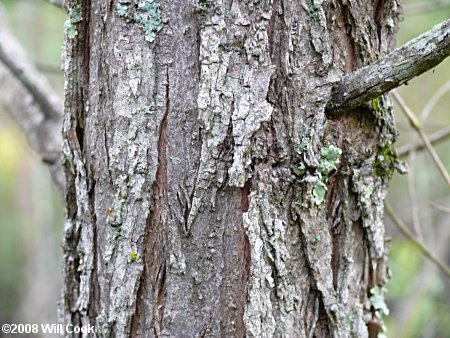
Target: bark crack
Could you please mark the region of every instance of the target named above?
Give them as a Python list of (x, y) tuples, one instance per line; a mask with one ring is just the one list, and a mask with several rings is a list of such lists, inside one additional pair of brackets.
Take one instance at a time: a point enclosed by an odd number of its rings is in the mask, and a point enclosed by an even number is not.
[(274, 36), (274, 32), (276, 17), (278, 4), (279, 0), (274, 0), (272, 5), (272, 9), (271, 16), (269, 21), (267, 30), (268, 40), (269, 54), (272, 59), (273, 56), (273, 52)]
[(339, 6), (341, 9), (344, 33), (346, 38), (345, 41), (347, 48), (347, 53), (345, 53), (345, 57), (346, 71), (350, 72), (355, 70), (357, 66), (356, 46), (354, 38), (352, 34), (354, 25), (352, 21), (351, 13), (349, 9), (348, 5), (341, 2)]
[(382, 20), (384, 19), (385, 13), (385, 0), (379, 0), (376, 4), (374, 15), (374, 21), (377, 27), (378, 43), (378, 50), (381, 50), (382, 36)]
[(90, 283), (91, 285), (90, 287), (88, 315), (91, 325), (95, 326), (98, 313), (98, 309), (100, 308), (100, 287), (98, 277), (98, 249), (99, 247), (97, 229), (97, 219), (95, 207), (95, 197), (96, 181), (97, 180), (93, 179), (92, 185), (89, 191), (90, 213), (92, 215), (93, 247), (92, 251), (93, 259), (93, 265)]
[[(161, 336), (163, 328), (164, 308), (166, 296), (166, 286), (165, 282), (166, 276), (165, 237), (167, 218), (167, 151), (166, 147), (167, 143), (167, 134), (168, 118), (170, 111), (170, 93), (169, 70), (167, 67), (166, 74), (166, 78), (165, 109), (160, 124), (158, 142), (158, 165), (155, 180), (152, 187), (152, 198), (149, 215), (147, 221), (144, 238), (144, 270), (142, 274), (137, 296), (136, 309), (132, 317), (132, 321), (131, 337), (139, 337), (140, 328), (144, 332), (143, 327), (146, 323), (141, 320), (147, 315), (152, 315), (151, 324), (156, 337)], [(153, 313), (147, 314), (147, 307), (149, 304), (147, 297), (151, 297), (152, 302), (151, 307)]]

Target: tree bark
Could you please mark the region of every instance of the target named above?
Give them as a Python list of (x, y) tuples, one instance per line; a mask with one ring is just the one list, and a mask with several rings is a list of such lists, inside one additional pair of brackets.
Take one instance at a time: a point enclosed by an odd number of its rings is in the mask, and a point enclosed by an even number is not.
[(374, 62), (392, 50), (400, 9), (396, 0), (351, 1), (293, 0), (131, 0), (107, 1), (69, 0), (65, 64), (66, 86), (64, 138), (67, 219), (64, 247), (64, 296), (60, 313), (65, 324), (95, 324), (97, 337), (375, 337), (382, 328), (382, 287), (387, 279), (386, 255), (387, 249), (383, 221), (383, 202), (390, 176), (399, 165), (392, 147), (397, 135), (389, 99), (383, 96), (337, 116), (325, 112), (336, 82), (345, 74)]

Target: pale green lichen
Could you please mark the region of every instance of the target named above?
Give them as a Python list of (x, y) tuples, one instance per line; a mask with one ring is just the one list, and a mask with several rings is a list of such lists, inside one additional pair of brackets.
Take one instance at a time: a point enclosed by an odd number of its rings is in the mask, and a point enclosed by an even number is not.
[(327, 146), (329, 147), (324, 147), (320, 150), (320, 154), (319, 163), (318, 169), (323, 176), (328, 176), (334, 169), (335, 171), (340, 159), (342, 153), (341, 149), (333, 145)]
[(316, 205), (320, 205), (324, 200), (327, 189), (327, 186), (321, 180), (317, 180), (317, 181), (314, 187), (313, 192), (314, 202)]
[(69, 8), (68, 17), (66, 21), (65, 22), (64, 26), (66, 34), (69, 39), (74, 39), (78, 34), (78, 32), (76, 28), (76, 24), (82, 21), (82, 9), (80, 5), (76, 5), (75, 7)]
[(386, 333), (386, 327), (383, 322), (382, 316), (389, 316), (389, 310), (386, 304), (385, 299), (385, 294), (387, 291), (387, 289), (381, 286), (376, 286), (371, 289), (370, 292), (371, 295), (369, 299), (371, 305), (375, 310), (375, 316), (382, 324), (381, 328), (381, 332), (378, 334), (378, 338), (382, 338), (382, 337), (386, 338), (385, 331)]
[[(320, 205), (324, 201), (327, 189), (327, 185), (328, 179), (332, 172), (336, 170), (342, 153), (341, 149), (333, 145), (321, 147), (318, 158), (315, 159), (317, 166), (312, 174), (311, 181), (315, 182), (312, 193), (313, 201), (316, 205)], [(301, 128), (299, 140), (297, 144), (297, 152), (299, 156), (311, 146), (311, 139), (309, 135), (308, 128), (305, 124)], [(307, 170), (303, 162), (292, 169), (294, 174), (297, 176), (302, 176)]]
[(317, 180), (313, 190), (313, 200), (316, 205), (320, 205), (324, 201), (327, 188), (326, 184), (331, 173), (336, 170), (342, 153), (341, 149), (333, 145), (323, 147), (320, 151), (320, 156), (318, 162), (318, 167), (315, 174)]
[(127, 15), (128, 7), (127, 5), (118, 3), (116, 7), (118, 14), (121, 17), (125, 17)]
[(370, 299), (371, 306), (375, 309), (377, 316), (381, 319), (382, 314), (383, 315), (389, 315), (389, 310), (385, 302), (385, 296), (384, 296), (387, 291), (385, 287), (376, 286), (371, 289), (370, 292), (371, 295), (369, 301)]
[(293, 171), (296, 176), (300, 176), (302, 175), (306, 172), (306, 168), (304, 164), (302, 163), (301, 162), (298, 166), (293, 169)]
[(170, 159), (172, 163), (173, 164), (175, 165), (181, 162), (181, 159), (179, 157), (175, 156), (170, 156)]
[(127, 21), (133, 21), (141, 26), (143, 30), (145, 35), (145, 39), (149, 42), (153, 42), (156, 37), (156, 33), (162, 29), (162, 19), (160, 7), (158, 0), (139, 0), (137, 3), (136, 9), (132, 10), (132, 8), (124, 4), (117, 4), (116, 8), (119, 16), (127, 19)]
[(139, 113), (149, 114), (153, 114), (156, 108), (154, 102), (151, 102), (150, 104), (139, 108), (137, 111)]
[(154, 0), (140, 0), (138, 3), (137, 10), (133, 17), (134, 21), (139, 24), (144, 31), (145, 35), (145, 39), (150, 42), (154, 41), (156, 37), (156, 33), (160, 31), (162, 27), (162, 21), (160, 7), (158, 1)]
[(309, 0), (308, 3), (308, 19), (315, 21), (319, 21), (320, 17), (319, 11), (312, 0)]

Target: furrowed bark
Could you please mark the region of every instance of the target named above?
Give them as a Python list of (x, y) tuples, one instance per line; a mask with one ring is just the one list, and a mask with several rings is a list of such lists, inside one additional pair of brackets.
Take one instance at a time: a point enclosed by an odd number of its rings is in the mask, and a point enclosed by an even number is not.
[(333, 94), (327, 106), (330, 115), (336, 115), (355, 108), (401, 85), (427, 71), (431, 69), (440, 63), (450, 55), (450, 19), (437, 25), (432, 29), (395, 50), (379, 61), (349, 74), (345, 75), (333, 88)]
[(199, 337), (211, 336), (374, 337), (382, 327), (379, 303), (371, 302), (371, 291), (380, 293), (387, 278), (383, 212), (383, 201), (390, 176), (397, 165), (392, 146), (397, 134), (388, 97), (381, 97), (373, 107), (361, 107), (327, 119), (326, 106), (341, 75), (373, 63), (391, 50), (399, 12), (396, 1), (313, 1), (275, 0), (253, 1), (177, 0), (101, 1), (71, 0), (68, 4), (70, 22), (66, 42), (66, 96), (64, 142), (68, 219), (64, 246), (65, 264), (65, 286), (61, 314), (65, 324), (95, 323), (98, 337)]
[(19, 43), (4, 25), (0, 22), (0, 99), (7, 109), (25, 133), (29, 144), (39, 155), (49, 168), (54, 182), (60, 192), (64, 193), (64, 181), (60, 158), (61, 147), (62, 107), (62, 101), (50, 85), (46, 77), (38, 71), (31, 61), (27, 57), (25, 52)]

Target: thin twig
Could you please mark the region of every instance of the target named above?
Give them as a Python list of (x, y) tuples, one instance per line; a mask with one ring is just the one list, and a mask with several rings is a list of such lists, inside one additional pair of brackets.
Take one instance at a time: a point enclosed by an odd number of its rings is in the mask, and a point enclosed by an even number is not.
[(417, 202), (417, 196), (416, 192), (414, 179), (415, 175), (416, 153), (413, 149), (409, 155), (409, 161), (408, 184), (408, 192), (410, 201), (411, 209), (411, 215), (413, 222), (413, 226), (415, 234), (419, 239), (423, 239), (421, 228)]
[(449, 91), (450, 91), (450, 80), (449, 80), (437, 90), (427, 102), (424, 107), (419, 117), (423, 120), (422, 121), (426, 119), (438, 101)]
[(332, 95), (327, 105), (327, 110), (329, 115), (334, 116), (357, 107), (405, 83), (415, 77), (431, 69), (437, 65), (450, 55), (450, 18), (437, 25), (429, 31), (410, 41), (401, 47), (396, 49), (379, 61), (373, 64), (359, 69), (351, 73), (344, 75), (341, 80), (335, 84)]
[[(439, 142), (443, 141), (450, 137), (450, 126), (447, 126), (432, 134), (428, 136), (428, 138), (431, 144), (435, 144)], [(417, 151), (425, 148), (423, 142), (418, 141), (420, 142), (415, 142), (407, 144), (404, 145), (398, 148), (397, 149), (397, 154), (401, 157), (406, 155), (413, 149)]]
[(415, 129), (422, 141), (425, 147), (431, 156), (435, 164), (438, 168), (440, 172), (445, 180), (448, 186), (450, 187), (450, 177), (445, 167), (431, 144), (429, 140), (423, 131), (419, 121), (412, 111), (406, 104), (398, 93), (394, 90), (392, 94), (394, 98), (397, 102), (406, 116), (411, 126)]
[(445, 273), (448, 278), (450, 278), (450, 268), (430, 251), (421, 241), (416, 238), (397, 216), (390, 205), (386, 201), (384, 205), (387, 214), (394, 224), (405, 237), (409, 240), (431, 261), (440, 269)]
[(445, 213), (449, 213), (450, 215), (450, 208), (448, 207), (443, 206), (435, 204), (431, 204), (431, 208), (432, 207), (435, 209)]

